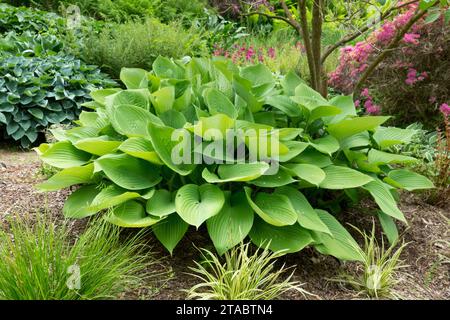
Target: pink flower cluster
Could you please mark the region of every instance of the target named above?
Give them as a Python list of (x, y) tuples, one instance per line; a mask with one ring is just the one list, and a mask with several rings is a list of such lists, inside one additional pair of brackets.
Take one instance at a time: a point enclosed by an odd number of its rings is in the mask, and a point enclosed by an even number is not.
[[(389, 44), (396, 35), (397, 30), (409, 22), (414, 13), (417, 8), (417, 3), (406, 6), (404, 12), (397, 16), (394, 20), (385, 22), (380, 28), (373, 32), (367, 40), (356, 43), (354, 46), (348, 46), (341, 49), (341, 54), (339, 64), (336, 70), (329, 75), (329, 80), (330, 86), (346, 93), (352, 92), (354, 86), (367, 68), (371, 60), (381, 48)], [(420, 38), (420, 32), (424, 25), (423, 23), (418, 23), (412, 28), (411, 32), (404, 35), (403, 42), (407, 45), (418, 45)], [(409, 68), (406, 82), (411, 85), (419, 81), (423, 81), (429, 75), (425, 73), (418, 74), (416, 71), (413, 76), (413, 65), (403, 65), (399, 61), (398, 68)], [(405, 51), (403, 53), (407, 54), (409, 52)], [(406, 50), (412, 49), (407, 47)]]
[(214, 47), (213, 56), (223, 56), (227, 58), (232, 58), (233, 63), (241, 65), (245, 64), (249, 64), (264, 63), (265, 61), (277, 59), (276, 49), (272, 47), (267, 48), (261, 47), (256, 47), (251, 45), (241, 44), (235, 44), (229, 49), (225, 49), (216, 44)]
[(443, 115), (447, 117), (450, 116), (450, 106), (446, 103), (445, 103), (440, 106), (440, 111)]
[(428, 73), (426, 72), (419, 73), (416, 69), (413, 68), (409, 68), (407, 74), (407, 78), (405, 81), (406, 84), (411, 86), (426, 79), (428, 77)]
[(374, 101), (373, 97), (370, 95), (369, 90), (370, 89), (367, 88), (363, 89), (360, 95), (361, 95), (361, 100), (356, 100), (355, 102), (355, 106), (360, 109), (362, 101), (364, 101), (364, 108), (367, 114), (376, 115), (376, 114), (380, 114), (381, 110), (380, 106), (375, 104)]

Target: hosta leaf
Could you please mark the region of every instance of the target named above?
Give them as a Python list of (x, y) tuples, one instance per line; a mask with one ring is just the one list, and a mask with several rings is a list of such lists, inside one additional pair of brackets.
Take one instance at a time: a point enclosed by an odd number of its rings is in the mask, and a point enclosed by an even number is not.
[(326, 175), (324, 171), (319, 167), (314, 165), (308, 164), (285, 164), (285, 168), (289, 170), (293, 175), (298, 177), (312, 184), (318, 186), (325, 179)]
[(342, 112), (335, 116), (331, 117), (327, 117), (323, 119), (326, 124), (339, 122), (349, 116), (353, 117), (357, 115), (356, 110), (356, 108), (353, 100), (353, 96), (336, 96), (329, 101), (330, 105), (337, 107), (341, 110), (341, 111)]
[(207, 226), (209, 234), (219, 255), (221, 255), (231, 248), (243, 241), (250, 231), (253, 224), (253, 210), (248, 204), (246, 198), (245, 193), (241, 192), (231, 194), (230, 192), (225, 192), (225, 203), (221, 211), (216, 215), (207, 220)]
[(395, 243), (398, 239), (399, 237), (398, 230), (394, 221), (391, 216), (385, 214), (381, 211), (378, 211), (377, 214), (381, 225), (384, 232), (388, 239), (390, 244), (391, 244)]
[(263, 64), (259, 64), (255, 65), (246, 67), (241, 70), (241, 76), (251, 82), (253, 86), (259, 86), (268, 83), (274, 83), (275, 81), (271, 71)]
[(165, 87), (160, 89), (160, 90), (153, 92), (151, 96), (151, 100), (157, 114), (159, 115), (169, 110), (171, 110), (175, 101), (175, 91), (173, 86), (168, 86), (170, 87)]
[(434, 183), (424, 176), (404, 169), (398, 170), (393, 170), (388, 173), (388, 177), (384, 181), (396, 187), (410, 191), (434, 188)]
[(40, 184), (36, 185), (36, 188), (42, 191), (53, 191), (65, 188), (73, 185), (91, 182), (94, 168), (94, 164), (91, 163), (84, 166), (68, 168), (61, 171), (57, 173), (50, 178), (46, 181)]
[(391, 192), (388, 186), (380, 180), (376, 179), (363, 187), (365, 189), (371, 194), (375, 201), (383, 212), (388, 215), (393, 217), (401, 221), (406, 222), (406, 220), (403, 214), (399, 209), (397, 205), (396, 201)]
[(351, 136), (368, 130), (372, 130), (376, 128), (388, 120), (391, 117), (381, 116), (367, 116), (363, 117), (358, 117), (351, 119), (345, 119), (335, 124), (328, 125), (328, 132), (337, 139), (340, 140)]
[(290, 187), (282, 187), (275, 190), (276, 194), (287, 196), (298, 215), (298, 223), (303, 227), (307, 229), (326, 233), (331, 234), (328, 228), (322, 221), (319, 217), (317, 213), (310, 204), (304, 195), (299, 191), (294, 188)]
[(235, 121), (231, 118), (224, 114), (217, 114), (210, 117), (200, 117), (198, 123), (194, 125), (193, 129), (195, 134), (202, 137), (206, 140), (218, 140), (216, 139), (223, 140), (226, 136), (227, 130), (234, 128)]
[(371, 149), (368, 154), (368, 161), (370, 164), (381, 165), (389, 164), (406, 163), (410, 163), (418, 161), (417, 159), (412, 157), (396, 154), (389, 153), (381, 151), (375, 149)]
[(369, 132), (365, 131), (363, 132), (362, 132), (346, 138), (340, 141), (340, 146), (342, 150), (348, 149), (365, 146), (369, 146), (371, 144)]
[(76, 218), (78, 219), (90, 216), (96, 213), (95, 211), (88, 209), (93, 200), (100, 191), (95, 185), (88, 185), (82, 187), (71, 194), (66, 201), (63, 208), (63, 213), (66, 218)]
[(141, 197), (140, 193), (134, 192), (130, 192), (125, 189), (119, 187), (115, 185), (110, 185), (99, 192), (92, 201), (92, 203), (86, 209), (96, 212), (116, 206), (133, 199)]
[(113, 95), (109, 96), (105, 98), (107, 109), (109, 110), (112, 108), (122, 105), (131, 105), (135, 107), (147, 110), (149, 109), (149, 100), (150, 98), (148, 90), (138, 89), (136, 90), (127, 90), (121, 91)]
[(122, 142), (120, 141), (114, 141), (110, 140), (108, 136), (99, 136), (101, 137), (88, 138), (77, 141), (74, 145), (76, 148), (95, 155), (101, 156), (105, 155), (109, 153), (113, 153), (120, 146)]
[(162, 165), (163, 163), (156, 152), (154, 150), (151, 141), (145, 138), (139, 137), (130, 138), (125, 141), (120, 145), (118, 149), (123, 152), (131, 156), (145, 160), (158, 165)]
[(43, 119), (44, 118), (44, 114), (42, 110), (39, 108), (31, 108), (27, 110), (30, 114), (32, 114), (35, 118), (39, 119)]
[[(250, 182), (250, 183), (259, 187), (270, 188), (275, 188), (291, 184), (292, 183), (297, 182), (286, 170), (282, 168), (278, 168), (276, 174), (271, 174), (267, 173), (266, 175), (262, 176), (259, 178)], [(269, 169), (269, 171), (271, 170), (273, 169)]]
[(130, 105), (119, 105), (113, 109), (111, 117), (111, 122), (115, 130), (121, 134), (125, 135), (129, 137), (144, 137), (148, 136), (148, 130), (147, 128), (150, 122), (151, 123), (162, 125), (162, 121), (157, 117), (153, 115), (148, 111), (141, 108)]
[(153, 63), (152, 68), (153, 71), (155, 75), (161, 78), (165, 78), (180, 79), (184, 78), (184, 70), (169, 59), (161, 56), (158, 56)]
[(166, 218), (160, 222), (152, 226), (152, 229), (156, 237), (164, 246), (172, 255), (174, 249), (180, 240), (181, 240), (188, 229), (189, 225), (185, 222), (175, 213), (170, 215)]
[(409, 143), (414, 135), (417, 131), (416, 130), (396, 128), (394, 127), (381, 127), (373, 134), (373, 138), (380, 148), (383, 149), (389, 148), (391, 146), (399, 144), (404, 144)]
[(333, 136), (329, 135), (328, 136), (314, 140), (309, 144), (318, 151), (324, 153), (329, 154), (330, 156), (334, 153), (339, 150), (340, 146), (338, 141), (337, 141)]
[(325, 179), (320, 183), (320, 188), (340, 190), (341, 189), (347, 189), (359, 187), (365, 185), (373, 180), (373, 178), (360, 172), (353, 169), (347, 167), (335, 166), (334, 165), (322, 168), (326, 175)]
[(279, 155), (278, 157), (280, 162), (287, 162), (293, 159), (306, 150), (306, 149), (309, 145), (308, 143), (296, 141), (285, 141), (284, 144), (289, 150), (286, 154)]
[(95, 160), (96, 163), (110, 180), (119, 186), (131, 190), (140, 190), (149, 188), (154, 186), (161, 181), (158, 168), (146, 161), (129, 156), (125, 154), (110, 154), (112, 155), (107, 155)]
[(312, 164), (321, 168), (327, 167), (328, 166), (332, 164), (332, 162), (329, 156), (323, 154), (315, 150), (309, 148), (304, 151), (298, 156), (292, 159), (292, 162), (297, 163)]
[(106, 220), (111, 223), (121, 227), (134, 228), (142, 228), (146, 227), (151, 226), (161, 221), (161, 220), (149, 216), (145, 214), (145, 210), (142, 204), (138, 202), (134, 201), (128, 201), (116, 207), (109, 215), (105, 216)]
[(211, 217), (219, 213), (223, 206), (225, 200), (223, 192), (216, 185), (206, 184), (200, 186), (192, 184), (188, 184), (180, 188), (177, 192), (175, 200), (176, 210), (182, 219), (191, 225), (198, 227), (205, 221)]
[(122, 68), (120, 74), (120, 79), (125, 85), (128, 89), (141, 89), (148, 88), (148, 82), (147, 73), (145, 70), (136, 68)]
[(292, 101), (289, 97), (280, 95), (278, 96), (269, 96), (266, 100), (266, 104), (267, 104), (281, 111), (290, 117), (300, 117), (302, 114), (301, 109), (298, 105), (298, 104)]
[(96, 90), (91, 92), (90, 95), (94, 101), (102, 105), (105, 105), (106, 103), (106, 97), (110, 96), (119, 92), (122, 89), (116, 88), (110, 88), (106, 89), (102, 89)]
[[(177, 130), (169, 127), (157, 125), (150, 123), (148, 127), (148, 130), (151, 142), (160, 159), (171, 169), (179, 174), (184, 176), (190, 174), (195, 167), (193, 163), (192, 149), (191, 148), (192, 144), (191, 137), (187, 131), (188, 130)], [(175, 159), (175, 155), (183, 158), (181, 159)], [(175, 160), (180, 160), (177, 164)], [(182, 161), (186, 158), (186, 162)], [(180, 152), (177, 155), (176, 151)], [(180, 155), (181, 151), (183, 154)]]
[(171, 214), (176, 212), (174, 197), (170, 191), (164, 189), (160, 189), (155, 191), (154, 195), (147, 201), (146, 208), (147, 213), (154, 216), (163, 217)]
[(310, 123), (316, 120), (321, 118), (334, 116), (339, 114), (342, 112), (340, 108), (333, 106), (328, 105), (324, 106), (320, 106), (316, 108), (311, 111), (309, 117), (309, 121)]
[(300, 251), (307, 246), (311, 244), (313, 240), (309, 231), (303, 228), (298, 224), (281, 227), (277, 227), (267, 223), (262, 219), (255, 217), (252, 228), (249, 234), (251, 241), (256, 245), (262, 247), (267, 247), (273, 251), (279, 251), (284, 250), (285, 253), (294, 253)]
[(299, 86), (301, 84), (306, 82), (298, 76), (295, 71), (289, 71), (284, 77), (281, 81), (281, 84), (284, 90), (284, 94), (289, 96), (293, 96), (295, 93), (295, 88)]
[(320, 106), (328, 106), (329, 104), (327, 100), (322, 97), (322, 95), (305, 84), (301, 84), (295, 88), (295, 96), (290, 98), (297, 103), (298, 103), (306, 108), (311, 111)]
[(292, 225), (296, 223), (297, 219), (297, 214), (291, 204), (289, 200), (286, 196), (275, 194), (270, 194), (261, 192), (256, 195), (255, 200), (252, 200), (251, 195), (252, 191), (249, 187), (245, 187), (245, 191), (247, 198), (249, 204), (256, 213), (265, 221), (270, 224), (278, 227), (283, 226)]
[(278, 135), (280, 140), (287, 142), (299, 142), (297, 141), (291, 141), (289, 140), (293, 140), (298, 136), (304, 131), (302, 128), (282, 128), (278, 130)]
[(321, 210), (316, 210), (317, 213), (322, 221), (326, 224), (332, 235), (314, 232), (315, 238), (321, 243), (314, 245), (316, 249), (323, 254), (331, 255), (342, 260), (346, 260), (363, 261), (359, 246), (353, 238), (348, 232), (332, 215), (325, 211)]
[(91, 158), (91, 154), (85, 152), (77, 149), (68, 141), (61, 141), (49, 146), (48, 148), (41, 156), (42, 161), (52, 166), (59, 168), (67, 168), (81, 166), (87, 163)]
[(228, 98), (228, 97), (218, 90), (213, 88), (204, 91), (205, 100), (211, 115), (219, 114), (221, 113), (226, 115), (231, 118), (235, 119), (238, 115), (238, 111), (233, 104)]
[(219, 165), (217, 172), (217, 174), (211, 172), (206, 168), (202, 171), (202, 176), (207, 182), (212, 183), (220, 183), (234, 181), (249, 181), (257, 179), (261, 176), (269, 169), (269, 164), (262, 162), (260, 163), (251, 163), (229, 164)]

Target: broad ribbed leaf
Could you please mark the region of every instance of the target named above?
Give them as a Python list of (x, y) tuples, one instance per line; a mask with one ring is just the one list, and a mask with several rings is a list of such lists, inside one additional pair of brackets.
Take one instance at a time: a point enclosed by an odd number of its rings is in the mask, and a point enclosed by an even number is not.
[[(157, 125), (150, 123), (148, 127), (148, 130), (151, 142), (160, 159), (171, 169), (179, 174), (184, 176), (190, 174), (195, 167), (193, 163), (192, 147), (192, 138), (187, 130), (177, 130), (169, 127)], [(184, 161), (185, 157), (187, 161)]]
[(297, 182), (297, 180), (293, 179), (291, 175), (288, 171), (283, 168), (278, 168), (278, 170), (276, 174), (269, 174), (262, 176), (259, 178), (250, 182), (250, 183), (259, 187), (268, 188), (275, 188), (291, 184), (292, 183)]
[(125, 85), (128, 89), (147, 89), (148, 87), (148, 82), (147, 73), (145, 70), (136, 68), (122, 68), (120, 74), (120, 79)]
[(217, 172), (217, 174), (211, 172), (206, 168), (202, 171), (202, 176), (207, 182), (212, 183), (220, 183), (234, 181), (249, 181), (254, 180), (260, 177), (269, 169), (269, 164), (262, 162), (260, 163), (249, 163), (229, 164), (219, 165)]
[(93, 215), (96, 211), (88, 209), (96, 195), (100, 192), (95, 185), (88, 185), (82, 187), (71, 194), (66, 201), (63, 208), (63, 213), (66, 218), (76, 218), (78, 219)]
[(277, 95), (279, 96), (269, 96), (266, 100), (266, 104), (267, 104), (281, 111), (290, 117), (300, 117), (302, 114), (301, 109), (298, 105), (298, 104), (291, 100), (289, 97), (281, 95)]
[(368, 130), (372, 130), (376, 128), (388, 120), (391, 117), (381, 116), (367, 116), (363, 117), (359, 117), (351, 119), (346, 119), (334, 124), (328, 125), (328, 132), (337, 139), (340, 140), (351, 136)]
[(125, 135), (129, 137), (144, 137), (148, 136), (148, 127), (149, 123), (162, 125), (162, 121), (148, 111), (141, 108), (130, 105), (119, 105), (113, 109), (111, 117), (111, 122), (115, 130), (121, 134)]
[(434, 188), (433, 182), (426, 177), (411, 171), (404, 169), (398, 170), (393, 170), (388, 173), (388, 177), (384, 180), (395, 187), (411, 191), (417, 190)]
[(310, 143), (311, 146), (320, 152), (328, 154), (331, 156), (334, 153), (339, 150), (340, 146), (338, 141), (333, 137), (333, 136), (329, 135), (328, 136), (321, 138), (315, 140)]
[(155, 166), (146, 161), (129, 156), (125, 154), (112, 154), (110, 155), (104, 156), (96, 160), (96, 163), (110, 180), (116, 184), (126, 189), (133, 190), (140, 190), (149, 188), (154, 186), (160, 182), (161, 178), (159, 174), (159, 169)]
[(77, 141), (74, 145), (76, 148), (95, 155), (102, 156), (107, 154), (112, 153), (119, 147), (122, 142), (120, 141), (116, 141), (110, 140), (109, 136), (100, 136), (93, 138), (88, 138)]
[(409, 143), (414, 135), (417, 131), (416, 130), (396, 128), (394, 127), (381, 127), (373, 134), (373, 138), (380, 148), (383, 149), (389, 148), (391, 146), (399, 144), (404, 144)]
[(334, 106), (328, 105), (324, 106), (320, 106), (316, 108), (311, 111), (309, 117), (309, 121), (310, 123), (316, 120), (321, 118), (334, 116), (339, 114), (342, 112), (340, 108)]
[(150, 97), (149, 93), (147, 89), (137, 89), (135, 90), (127, 90), (121, 91), (113, 95), (106, 97), (105, 99), (108, 112), (121, 105), (129, 105), (145, 110), (149, 110), (150, 102)]
[(94, 168), (94, 164), (92, 163), (83, 166), (64, 169), (54, 175), (46, 181), (40, 184), (36, 185), (36, 188), (42, 191), (53, 191), (65, 188), (74, 185), (91, 182)]
[(331, 234), (328, 228), (322, 221), (319, 217), (317, 213), (310, 204), (304, 195), (299, 191), (294, 188), (290, 187), (282, 187), (275, 190), (275, 194), (280, 194), (288, 197), (293, 207), (298, 215), (298, 223), (303, 227), (307, 229), (326, 233)]
[(297, 163), (311, 164), (317, 166), (321, 168), (327, 167), (333, 163), (330, 158), (330, 157), (310, 148), (308, 148), (299, 155), (292, 159), (292, 162)]
[(283, 142), (285, 145), (289, 150), (286, 154), (279, 155), (278, 157), (280, 162), (287, 162), (293, 159), (306, 150), (306, 149), (309, 145), (309, 144), (305, 142), (293, 141), (287, 141)]
[(153, 92), (151, 96), (151, 100), (157, 114), (159, 115), (167, 111), (171, 110), (175, 101), (175, 90), (173, 86), (168, 86), (170, 87), (165, 87), (160, 89), (160, 90)]
[(141, 203), (134, 201), (128, 201), (118, 206), (112, 210), (109, 215), (105, 216), (106, 220), (111, 223), (121, 227), (132, 228), (142, 228), (151, 226), (161, 221), (161, 219), (157, 219), (153, 217), (146, 215), (144, 207)]
[(285, 164), (285, 168), (289, 170), (293, 175), (298, 177), (312, 184), (317, 186), (325, 179), (326, 175), (324, 171), (320, 167), (310, 164)]
[(332, 235), (331, 236), (327, 234), (314, 232), (316, 241), (320, 241), (320, 244), (316, 244), (315, 247), (320, 253), (331, 255), (342, 260), (346, 260), (363, 261), (359, 246), (353, 238), (348, 232), (332, 215), (325, 211), (321, 210), (316, 210), (317, 213), (322, 221), (326, 224)]
[(198, 227), (205, 221), (211, 217), (219, 213), (223, 206), (225, 199), (222, 190), (217, 186), (209, 184), (205, 184), (200, 186), (191, 184), (181, 187), (177, 192), (175, 202), (176, 210), (182, 219), (191, 225)]
[(318, 107), (323, 106), (328, 106), (329, 104), (327, 100), (322, 97), (322, 95), (305, 84), (301, 84), (295, 88), (295, 96), (291, 97), (294, 102), (298, 103), (306, 108), (311, 111)]
[(204, 93), (205, 100), (211, 115), (224, 114), (231, 118), (235, 119), (238, 115), (238, 111), (233, 104), (228, 98), (228, 97), (218, 90), (214, 88), (206, 89)]
[(333, 165), (323, 168), (326, 176), (324, 180), (320, 184), (320, 188), (331, 189), (337, 189), (335, 190), (343, 189), (347, 189), (359, 187), (365, 185), (373, 180), (373, 178), (360, 172), (350, 168), (346, 167), (336, 166)]
[(410, 163), (415, 162), (418, 160), (415, 158), (398, 154), (393, 154), (381, 151), (375, 149), (371, 149), (368, 154), (368, 162), (372, 164), (379, 165), (391, 164), (404, 163)]
[(377, 214), (381, 225), (384, 232), (388, 239), (390, 244), (391, 244), (395, 243), (398, 239), (399, 236), (397, 227), (396, 226), (395, 222), (391, 216), (387, 215), (381, 211), (378, 211)]
[(377, 179), (362, 187), (370, 193), (380, 208), (384, 213), (393, 217), (401, 221), (406, 222), (406, 220), (403, 214), (398, 207), (395, 199), (390, 191), (389, 187), (384, 183)]
[(130, 192), (125, 189), (119, 187), (115, 185), (110, 185), (100, 191), (92, 201), (92, 203), (86, 209), (96, 212), (116, 206), (125, 202), (129, 200), (141, 197), (140, 193), (134, 192)]
[(164, 189), (156, 190), (152, 197), (147, 201), (146, 208), (147, 213), (154, 216), (163, 217), (171, 214), (176, 212), (174, 197), (170, 191)]
[(255, 217), (252, 228), (249, 234), (251, 241), (256, 245), (262, 247), (267, 247), (273, 251), (279, 251), (284, 250), (285, 253), (294, 253), (300, 251), (313, 242), (313, 240), (309, 231), (303, 228), (298, 224), (281, 227), (277, 227), (267, 223), (262, 219)]
[(217, 114), (210, 117), (200, 117), (199, 121), (193, 126), (193, 132), (197, 135), (202, 137), (206, 140), (223, 140), (226, 136), (227, 130), (234, 128), (235, 121), (231, 118), (224, 114)]
[(42, 153), (41, 157), (42, 161), (54, 167), (61, 168), (67, 168), (81, 166), (85, 164), (90, 161), (92, 155), (76, 148), (68, 141), (61, 141), (56, 143), (49, 146), (46, 151)]
[(216, 215), (207, 220), (207, 224), (208, 232), (219, 255), (221, 255), (231, 248), (243, 241), (250, 231), (253, 224), (253, 210), (248, 204), (245, 193), (241, 192), (231, 194), (230, 192), (225, 192), (225, 203), (221, 211)]
[(295, 210), (287, 197), (283, 195), (274, 194), (270, 194), (261, 192), (256, 195), (255, 200), (252, 200), (251, 195), (252, 191), (249, 187), (245, 187), (245, 191), (247, 198), (249, 204), (252, 208), (263, 220), (272, 225), (280, 227), (295, 224), (297, 220), (297, 214)]
[(136, 137), (134, 138), (130, 138), (125, 141), (120, 145), (118, 149), (123, 152), (131, 156), (145, 160), (158, 165), (162, 165), (163, 163), (156, 152), (155, 152), (153, 147), (151, 141), (145, 138), (141, 137)]
[(189, 225), (180, 218), (178, 214), (175, 213), (170, 215), (166, 218), (160, 222), (152, 226), (152, 229), (156, 237), (172, 255), (174, 249), (179, 242), (181, 240), (188, 229)]

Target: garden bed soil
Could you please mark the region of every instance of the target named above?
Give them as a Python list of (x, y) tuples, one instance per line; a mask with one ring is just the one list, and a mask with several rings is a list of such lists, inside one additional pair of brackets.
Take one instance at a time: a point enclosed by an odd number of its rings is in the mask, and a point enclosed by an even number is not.
[[(399, 227), (408, 245), (401, 256), (407, 266), (400, 275), (401, 283), (394, 289), (400, 297), (406, 299), (450, 299), (450, 248), (449, 227), (450, 209), (434, 207), (423, 202), (419, 194), (402, 194), (400, 207), (405, 214), (409, 225)], [(62, 207), (71, 190), (63, 190), (46, 194), (37, 191), (33, 186), (45, 179), (40, 161), (34, 152), (25, 152), (14, 149), (8, 149), (3, 147), (0, 151), (0, 225), (7, 215), (17, 215), (28, 216), (31, 220), (37, 214), (47, 213), (62, 221)], [(194, 261), (201, 258), (200, 254), (193, 244), (198, 247), (213, 248), (205, 230), (201, 228), (198, 232), (190, 230), (174, 251), (173, 256), (169, 255), (156, 239), (149, 235), (149, 240), (158, 256), (163, 257), (163, 266), (168, 272), (168, 279), (163, 279), (155, 284), (157, 290), (145, 288), (134, 292), (124, 293), (123, 298), (130, 299), (185, 299), (186, 293), (180, 290), (189, 288), (197, 282), (193, 277), (187, 274)], [(299, 253), (286, 256), (279, 261), (279, 265), (296, 266), (293, 279), (304, 283), (304, 289), (314, 294), (307, 299), (349, 299), (364, 298), (353, 291), (329, 280), (344, 270), (351, 272), (358, 267), (353, 263), (343, 263), (332, 257), (320, 255), (314, 249), (305, 249)], [(370, 230), (373, 219), (370, 213), (375, 207), (372, 202), (366, 201), (356, 207), (348, 209), (338, 217), (342, 222), (351, 224), (363, 230)], [(296, 292), (284, 294), (283, 299), (306, 299), (302, 295)], [(83, 228), (84, 223), (81, 221), (72, 223), (76, 233)], [(353, 233), (358, 240), (358, 234)]]

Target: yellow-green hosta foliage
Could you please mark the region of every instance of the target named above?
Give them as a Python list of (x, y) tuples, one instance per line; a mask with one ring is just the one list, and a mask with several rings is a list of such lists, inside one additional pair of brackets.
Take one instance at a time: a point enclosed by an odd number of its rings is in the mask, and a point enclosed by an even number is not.
[(324, 210), (346, 199), (356, 199), (359, 193), (369, 193), (380, 207), (379, 215), (383, 226), (392, 239), (396, 233), (394, 219), (406, 221), (396, 202), (396, 189), (414, 190), (433, 187), (432, 183), (420, 175), (398, 168), (402, 164), (416, 159), (386, 152), (390, 146), (408, 142), (414, 131), (381, 126), (389, 117), (375, 116), (357, 116), (351, 96), (337, 96), (327, 101), (292, 73), (278, 79), (262, 64), (239, 69), (227, 60), (194, 59), (181, 62), (159, 57), (150, 72), (139, 69), (122, 69), (121, 79), (127, 89), (104, 89), (91, 93), (93, 101), (84, 105), (92, 110), (82, 112), (75, 128), (52, 131), (58, 142), (42, 145), (36, 150), (46, 164), (63, 169), (38, 188), (47, 192), (75, 185), (82, 185), (67, 200), (63, 210), (66, 217), (81, 218), (101, 213), (112, 223), (125, 227), (151, 227), (159, 240), (171, 253), (190, 225), (198, 228), (205, 224), (217, 251), (221, 254), (243, 241), (248, 236), (256, 245), (270, 244), (270, 250), (296, 252), (311, 245), (322, 253), (346, 260), (361, 260), (355, 241), (333, 215)]

